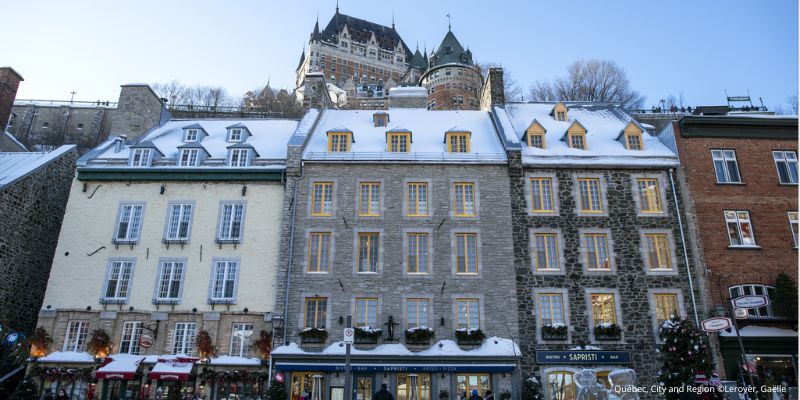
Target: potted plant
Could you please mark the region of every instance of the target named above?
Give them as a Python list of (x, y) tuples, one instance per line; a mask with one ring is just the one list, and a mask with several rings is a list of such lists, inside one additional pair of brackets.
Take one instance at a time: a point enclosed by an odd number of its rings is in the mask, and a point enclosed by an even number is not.
[(622, 331), (620, 326), (616, 324), (612, 323), (601, 323), (594, 327), (595, 340), (619, 340), (621, 337)]
[(355, 327), (354, 334), (354, 339), (355, 343), (370, 344), (376, 344), (382, 333), (382, 329), (371, 328), (370, 326), (359, 326)]
[(308, 327), (300, 331), (299, 333), (302, 343), (311, 344), (319, 344), (323, 343), (327, 340), (328, 336), (328, 332), (324, 329), (316, 328), (312, 327)]
[(458, 344), (467, 345), (478, 345), (482, 343), (486, 336), (484, 332), (480, 329), (466, 329), (462, 328), (456, 330), (455, 334)]
[(433, 329), (428, 327), (422, 326), (411, 328), (405, 331), (405, 340), (407, 344), (423, 344), (421, 345), (429, 344), (431, 339), (435, 338), (435, 333)]
[(541, 335), (543, 340), (566, 340), (568, 336), (568, 328), (565, 324), (561, 323), (556, 323), (552, 324), (546, 324), (541, 327)]

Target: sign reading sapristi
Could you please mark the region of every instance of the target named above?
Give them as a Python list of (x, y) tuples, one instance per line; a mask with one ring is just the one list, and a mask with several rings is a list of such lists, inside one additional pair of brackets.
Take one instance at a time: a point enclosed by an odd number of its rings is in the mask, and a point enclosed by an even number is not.
[(603, 351), (581, 350), (575, 350), (571, 351), (536, 351), (536, 362), (539, 364), (560, 364), (564, 363), (581, 364), (626, 364), (631, 363), (631, 353), (627, 351)]

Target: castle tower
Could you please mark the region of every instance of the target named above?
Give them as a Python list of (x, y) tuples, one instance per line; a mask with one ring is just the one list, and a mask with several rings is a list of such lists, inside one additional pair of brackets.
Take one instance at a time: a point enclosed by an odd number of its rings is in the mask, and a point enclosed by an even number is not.
[(428, 108), (436, 110), (449, 109), (455, 109), (478, 110), (480, 103), (479, 99), (483, 84), (483, 80), (479, 69), (474, 63), (471, 51), (463, 47), (450, 29), (436, 51), (428, 59), (428, 68), (422, 75), (419, 83), (428, 90)]

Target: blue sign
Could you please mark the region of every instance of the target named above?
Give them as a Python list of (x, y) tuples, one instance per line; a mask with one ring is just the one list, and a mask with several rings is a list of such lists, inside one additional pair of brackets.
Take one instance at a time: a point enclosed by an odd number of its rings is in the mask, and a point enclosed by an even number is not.
[(568, 351), (536, 351), (536, 362), (539, 364), (627, 364), (631, 363), (631, 353), (627, 351), (605, 351), (583, 350), (572, 350)]
[[(370, 372), (397, 372), (401, 373), (412, 372), (446, 373), (447, 372), (512, 372), (515, 368), (514, 364), (501, 364), (483, 365), (479, 364), (471, 365), (406, 365), (393, 364), (389, 365), (373, 364), (366, 365), (362, 364), (351, 365), (351, 371), (355, 373)], [(276, 363), (276, 369), (284, 371), (300, 371), (343, 372), (345, 368), (344, 364), (320, 364), (310, 363), (306, 364), (294, 363), (279, 363)]]
[(6, 339), (9, 344), (13, 344), (17, 341), (19, 337), (18, 333), (12, 333), (8, 335)]

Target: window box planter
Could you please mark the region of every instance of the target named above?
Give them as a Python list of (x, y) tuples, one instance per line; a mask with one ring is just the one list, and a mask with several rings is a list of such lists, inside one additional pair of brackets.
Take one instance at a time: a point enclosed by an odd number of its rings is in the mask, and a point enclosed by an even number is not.
[(368, 326), (363, 326), (359, 327), (355, 327), (354, 332), (354, 344), (377, 344), (378, 340), (382, 334), (382, 329), (375, 329)]
[(595, 340), (621, 340), (622, 331), (619, 325), (615, 324), (607, 323), (602, 323), (597, 325), (594, 329)]
[(406, 344), (413, 345), (429, 345), (431, 340), (435, 337), (435, 333), (433, 329), (427, 327), (422, 326), (418, 327), (412, 328), (405, 331), (405, 340)]
[(568, 327), (563, 324), (558, 323), (556, 324), (549, 324), (541, 326), (541, 335), (543, 340), (566, 340), (568, 337)]
[(302, 344), (324, 344), (328, 337), (328, 333), (325, 329), (312, 328), (305, 328), (299, 332)]
[(459, 329), (455, 331), (455, 336), (459, 345), (481, 345), (486, 336), (482, 330), (478, 329)]

